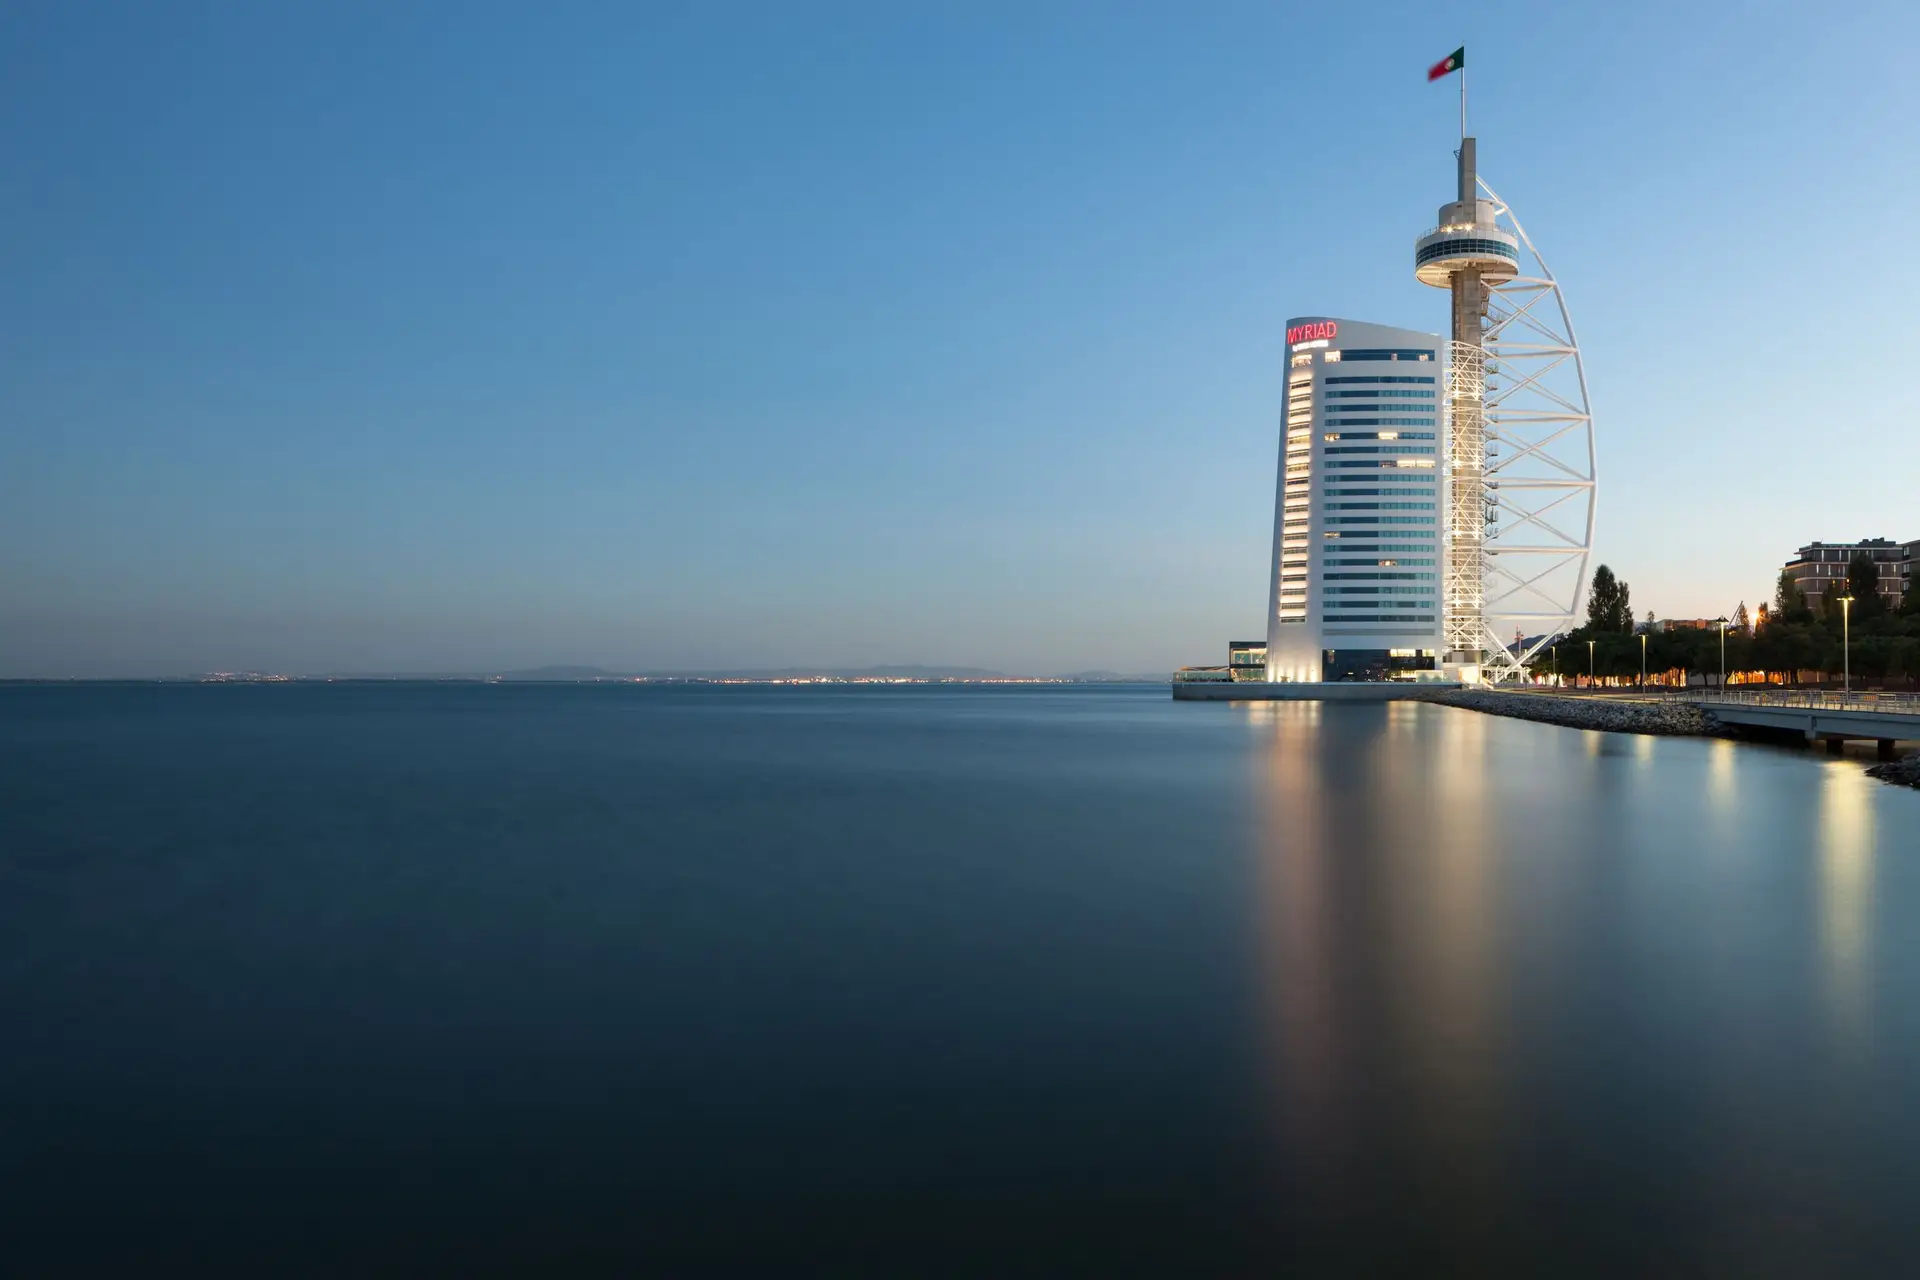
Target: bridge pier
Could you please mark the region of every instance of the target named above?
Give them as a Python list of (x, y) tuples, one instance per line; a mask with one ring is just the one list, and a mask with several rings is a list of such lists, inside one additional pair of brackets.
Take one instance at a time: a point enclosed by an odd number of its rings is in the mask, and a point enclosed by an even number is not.
[(1876, 743), (1876, 756), (1879, 761), (1892, 761), (1895, 757), (1895, 751), (1896, 741), (1891, 739), (1878, 739)]
[(1845, 738), (1830, 736), (1825, 739), (1828, 755), (1833, 756), (1840, 756), (1844, 754), (1845, 744)]

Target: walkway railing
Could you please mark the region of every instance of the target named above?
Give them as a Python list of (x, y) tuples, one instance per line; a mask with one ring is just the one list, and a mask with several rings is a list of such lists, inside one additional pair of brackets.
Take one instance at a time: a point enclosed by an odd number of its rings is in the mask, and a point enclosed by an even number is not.
[(1854, 710), (1920, 716), (1920, 694), (1876, 692), (1842, 692), (1781, 689), (1761, 690), (1715, 689), (1689, 690), (1683, 696), (1689, 700), (1712, 703), (1823, 710)]

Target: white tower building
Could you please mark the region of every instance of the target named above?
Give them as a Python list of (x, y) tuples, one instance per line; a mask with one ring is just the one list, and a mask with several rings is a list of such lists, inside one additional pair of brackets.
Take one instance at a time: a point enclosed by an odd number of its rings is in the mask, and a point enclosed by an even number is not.
[(1267, 679), (1281, 682), (1385, 678), (1393, 672), (1432, 668), (1441, 645), (1442, 488), (1445, 459), (1441, 405), (1448, 388), (1442, 356), (1447, 346), (1437, 335), (1328, 317), (1300, 317), (1288, 322), (1288, 367), (1278, 474), (1267, 639)]
[[(1416, 241), (1415, 272), (1420, 282), (1451, 291), (1452, 317), (1445, 402), (1448, 468), (1442, 595), (1447, 658), (1496, 679), (1518, 672), (1527, 659), (1573, 623), (1584, 591), (1596, 498), (1596, 469), (1591, 420), (1579, 347), (1557, 282), (1511, 211), (1476, 173), (1476, 139), (1463, 136), (1458, 157), (1456, 199), (1439, 210), (1439, 224)], [(1531, 638), (1530, 645), (1507, 647), (1514, 634)]]
[(1416, 277), (1423, 283), (1452, 290), (1452, 322), (1446, 395), (1450, 465), (1447, 484), (1445, 574), (1443, 581), (1443, 626), (1448, 662), (1479, 665), (1490, 644), (1485, 612), (1484, 547), (1487, 519), (1484, 320), (1487, 313), (1488, 287), (1516, 276), (1519, 252), (1516, 238), (1496, 225), (1492, 202), (1478, 200), (1474, 138), (1464, 138), (1459, 154), (1457, 199), (1439, 209), (1440, 225), (1419, 239), (1416, 246)]

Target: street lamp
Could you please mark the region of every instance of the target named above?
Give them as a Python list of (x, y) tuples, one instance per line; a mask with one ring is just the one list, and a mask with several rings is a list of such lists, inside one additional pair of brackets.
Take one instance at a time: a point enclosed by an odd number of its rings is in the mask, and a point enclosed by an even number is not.
[(1851, 595), (1838, 598), (1843, 610), (1843, 696), (1850, 694), (1850, 606), (1854, 599)]
[(1550, 651), (1552, 659), (1553, 686), (1558, 687), (1557, 656), (1557, 644), (1550, 646)]
[(1646, 666), (1647, 658), (1647, 633), (1642, 632), (1639, 637), (1642, 648), (1642, 668), (1640, 678), (1640, 691), (1644, 692), (1647, 676)]
[(1592, 639), (1588, 640), (1590, 656), (1589, 688), (1593, 687), (1594, 681), (1594, 647), (1596, 642)]
[(1726, 687), (1726, 672), (1725, 643), (1726, 631), (1729, 624), (1729, 619), (1723, 616), (1716, 620), (1720, 630), (1721, 687), (1723, 694)]

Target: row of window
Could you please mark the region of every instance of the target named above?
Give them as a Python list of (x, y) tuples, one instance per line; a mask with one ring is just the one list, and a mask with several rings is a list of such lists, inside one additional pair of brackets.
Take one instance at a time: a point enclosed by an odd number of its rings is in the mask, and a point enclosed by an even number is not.
[(1408, 581), (1435, 581), (1436, 575), (1430, 572), (1365, 572), (1339, 571), (1337, 572), (1324, 572), (1320, 575), (1323, 581), (1380, 581), (1385, 580)]
[(1515, 247), (1498, 240), (1474, 238), (1438, 241), (1419, 249), (1416, 254), (1416, 266), (1438, 259), (1455, 256), (1466, 256), (1470, 254), (1490, 254), (1512, 260), (1517, 262), (1518, 255)]
[(1436, 436), (1431, 432), (1393, 432), (1384, 434), (1377, 432), (1348, 432), (1332, 433), (1323, 433), (1323, 441), (1398, 439), (1433, 440)]
[(1324, 622), (1388, 622), (1433, 623), (1435, 619), (1434, 615), (1396, 614), (1391, 615), (1381, 614), (1328, 614), (1323, 617)]
[(1393, 444), (1369, 446), (1336, 446), (1324, 449), (1327, 455), (1367, 453), (1372, 454), (1384, 453), (1433, 455), (1436, 451), (1434, 446), (1405, 446)]
[(1433, 557), (1413, 557), (1389, 559), (1383, 559), (1368, 557), (1328, 557), (1321, 561), (1322, 567), (1353, 566), (1394, 567), (1401, 566), (1432, 566), (1436, 563)]
[[(1359, 554), (1432, 553), (1436, 549), (1431, 542), (1423, 544), (1394, 544), (1349, 542), (1342, 540), (1323, 548), (1326, 554)], [(1324, 535), (1327, 539), (1336, 540), (1341, 538), (1341, 534), (1329, 533)], [(1348, 536), (1356, 539), (1368, 536), (1357, 532)]]
[[(1393, 426), (1432, 427), (1436, 425), (1434, 417), (1331, 417), (1325, 419), (1323, 425), (1332, 426)], [(1433, 438), (1429, 432), (1423, 438)]]
[(1430, 488), (1330, 488), (1324, 491), (1329, 496), (1352, 497), (1377, 496), (1435, 497), (1435, 490)]
[(1336, 461), (1323, 464), (1330, 468), (1366, 468), (1371, 469), (1390, 468), (1413, 468), (1418, 469), (1433, 468), (1434, 462), (1427, 460), (1403, 459), (1398, 460), (1389, 459), (1369, 461)]
[[(1341, 586), (1322, 588), (1323, 595), (1339, 594), (1372, 595), (1434, 596), (1437, 588), (1429, 586)], [(1366, 603), (1363, 601), (1350, 601), (1342, 603), (1353, 605)]]
[[(1428, 390), (1403, 390), (1382, 388), (1374, 390), (1323, 391), (1323, 398), (1408, 398), (1435, 399), (1436, 392)], [(1415, 381), (1416, 379), (1395, 379), (1391, 378), (1371, 379), (1329, 378), (1327, 382), (1382, 381)], [(1433, 379), (1418, 379), (1429, 382)]]
[(1416, 384), (1433, 385), (1437, 379), (1431, 376), (1397, 375), (1384, 375), (1380, 376), (1328, 376), (1323, 379), (1324, 385), (1337, 385)]
[(1328, 360), (1351, 361), (1431, 361), (1434, 355), (1432, 351), (1413, 349), (1345, 349), (1339, 352), (1328, 352)]
[[(1367, 415), (1416, 413), (1431, 415), (1435, 413), (1435, 406), (1427, 404), (1366, 403), (1362, 404), (1337, 404), (1324, 406), (1324, 415)], [(1435, 425), (1437, 420), (1430, 415), (1425, 423), (1412, 425)], [(1337, 423), (1337, 418), (1323, 418), (1323, 422), (1330, 421)]]
[(1330, 516), (1323, 519), (1323, 523), (1330, 524), (1408, 525), (1434, 525), (1435, 517), (1371, 516)]
[(1367, 511), (1390, 510), (1418, 510), (1431, 511), (1436, 509), (1435, 502), (1332, 502), (1323, 504), (1324, 510), (1356, 510)]

